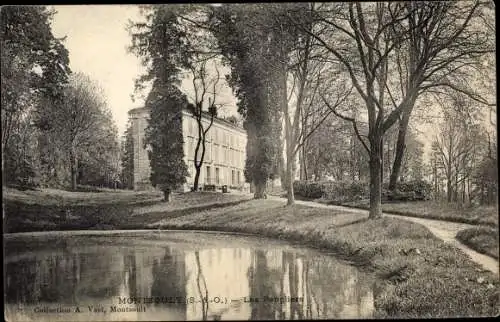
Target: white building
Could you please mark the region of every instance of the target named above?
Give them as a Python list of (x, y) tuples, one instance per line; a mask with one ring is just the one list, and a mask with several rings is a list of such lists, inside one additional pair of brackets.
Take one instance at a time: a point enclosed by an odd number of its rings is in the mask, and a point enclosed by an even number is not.
[[(199, 187), (203, 188), (206, 185), (214, 185), (218, 188), (226, 184), (229, 188), (238, 189), (243, 188), (245, 181), (243, 173), (246, 157), (246, 151), (247, 135), (244, 129), (228, 121), (216, 117), (211, 127), (207, 133), (205, 154), (199, 180)], [(134, 190), (152, 189), (150, 178), (151, 170), (147, 151), (144, 147), (144, 138), (149, 112), (149, 108), (136, 108), (129, 111), (134, 142)], [(188, 192), (193, 185), (195, 174), (194, 156), (198, 135), (198, 128), (197, 121), (188, 110), (184, 109), (182, 113), (182, 127), (184, 142), (184, 160), (188, 166), (189, 176), (183, 190)], [(208, 127), (210, 120), (210, 114), (204, 113), (203, 118), (204, 128)], [(201, 154), (200, 150), (198, 160)]]

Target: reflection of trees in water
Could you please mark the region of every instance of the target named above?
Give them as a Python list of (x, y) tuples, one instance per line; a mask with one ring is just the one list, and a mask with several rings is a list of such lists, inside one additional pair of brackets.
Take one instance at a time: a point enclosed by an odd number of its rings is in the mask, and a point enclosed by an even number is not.
[[(316, 298), (313, 290), (311, 289), (309, 281), (310, 268), (310, 264), (308, 260), (303, 261), (303, 271), (302, 269), (303, 278), (302, 276), (303, 282), (303, 290), (302, 294), (303, 294), (306, 307), (305, 308), (305, 319), (311, 319), (313, 318), (312, 303), (313, 301), (317, 304)], [(319, 315), (318, 307), (316, 312), (316, 316), (320, 316)]]
[(76, 303), (81, 296), (102, 298), (116, 293), (120, 284), (120, 275), (113, 272), (111, 256), (94, 256), (87, 254), (74, 254), (66, 253), (52, 253), (45, 256), (36, 256), (32, 259), (10, 263), (6, 265), (7, 282), (6, 289), (8, 300), (18, 302), (45, 302)]
[(138, 296), (137, 291), (137, 266), (136, 257), (134, 253), (128, 250), (124, 257), (124, 261), (125, 269), (128, 274), (127, 279), (127, 283), (129, 291), (129, 296), (132, 297), (136, 297)]
[[(171, 247), (166, 247), (164, 256), (161, 260), (156, 258), (153, 260), (152, 273), (153, 281), (151, 287), (151, 296), (154, 298), (160, 298), (160, 302), (156, 306), (163, 307), (167, 307), (172, 311), (177, 312), (176, 319), (186, 320), (186, 306), (185, 299), (187, 295), (186, 290), (186, 278), (185, 274), (186, 270), (184, 257), (172, 251)], [(177, 297), (181, 298), (183, 301), (177, 301)]]
[[(298, 298), (298, 291), (300, 275), (299, 276), (296, 254), (291, 253), (287, 252), (284, 252), (283, 255), (285, 259), (288, 266), (288, 270), (289, 272), (288, 277), (289, 281), (290, 295), (291, 298)], [(290, 302), (290, 313), (291, 319), (295, 319), (296, 317), (301, 320), (304, 318), (303, 307), (302, 302)], [(301, 283), (304, 285), (305, 283)]]
[[(251, 319), (307, 319), (337, 317), (345, 317), (347, 305), (351, 305), (347, 313), (362, 316), (363, 307), (364, 303), (362, 297), (370, 292), (371, 284), (365, 283), (356, 270), (350, 267), (323, 257), (306, 257), (293, 252), (282, 251), (281, 266), (274, 269), (270, 268), (267, 260), (265, 251), (260, 250), (255, 252), (252, 265), (248, 271), (250, 291), (250, 297), (260, 299), (258, 303), (251, 303)], [(277, 296), (281, 297), (302, 298), (302, 301), (289, 301), (282, 303), (261, 302), (264, 296), (272, 297)]]
[[(199, 294), (199, 298), (202, 299), (202, 320), (205, 321), (207, 320), (208, 308), (208, 291), (205, 278), (203, 274), (199, 256), (199, 251), (195, 251), (195, 257), (197, 268), (197, 275), (196, 279), (197, 287)], [(201, 286), (201, 282), (203, 282), (203, 286), (205, 291), (203, 293)], [(209, 259), (211, 258), (210, 256)]]
[(5, 280), (5, 301), (8, 303), (29, 303), (37, 301), (39, 297), (40, 286), (37, 282), (37, 278), (35, 269), (35, 260), (27, 261), (8, 263), (5, 266), (6, 273)]
[(119, 294), (120, 287), (123, 283), (124, 273), (128, 274), (126, 282), (129, 286), (131, 296), (135, 296), (137, 292), (138, 280), (138, 266), (135, 252), (131, 251), (124, 254), (114, 248), (110, 248), (101, 252), (97, 257), (95, 253), (75, 253), (63, 252), (38, 254), (31, 259), (14, 262), (6, 264), (6, 293), (8, 302), (23, 302), (21, 303), (37, 302), (77, 303), (83, 298), (108, 299)]
[(281, 304), (267, 301), (263, 302), (263, 297), (277, 297), (278, 295), (274, 287), (277, 277), (268, 267), (267, 263), (266, 252), (262, 250), (256, 250), (253, 254), (253, 262), (248, 271), (248, 277), (250, 293), (249, 296), (252, 298), (256, 298), (261, 302), (255, 303), (253, 302), (250, 304), (251, 308), (251, 315), (250, 319), (274, 319), (278, 316), (281, 316)]
[[(318, 318), (333, 317), (340, 317), (347, 304), (355, 304), (359, 315), (362, 304), (362, 296), (370, 292), (370, 284), (366, 283), (363, 279), (359, 279), (361, 276), (354, 268), (332, 261), (324, 259), (318, 259), (310, 262), (308, 269), (310, 275), (307, 279), (308, 288), (310, 292), (313, 302), (309, 302), (318, 308), (322, 307), (318, 313)], [(315, 299), (316, 297), (322, 300), (320, 306)]]
[(123, 274), (122, 276), (123, 267), (122, 254), (114, 249), (109, 249), (104, 253), (100, 253), (98, 257), (94, 254), (79, 254), (77, 262), (74, 262), (74, 265), (79, 265), (80, 276), (78, 284), (75, 291), (78, 297), (92, 297), (98, 299), (108, 299), (118, 294), (123, 281)]
[[(287, 267), (286, 260), (284, 253), (281, 259), (281, 270), (279, 279), (280, 283), (280, 297), (284, 297), (286, 296), (284, 288), (284, 279), (286, 272), (286, 265)], [(280, 306), (279, 311), (279, 316), (280, 320), (284, 320), (285, 318), (285, 311), (283, 306)]]
[(165, 254), (162, 260), (154, 259), (152, 268), (153, 280), (151, 291), (151, 295), (154, 297), (186, 297), (185, 282), (186, 284), (185, 273), (185, 264), (184, 257), (178, 256), (172, 252), (171, 248), (167, 247), (165, 250)]

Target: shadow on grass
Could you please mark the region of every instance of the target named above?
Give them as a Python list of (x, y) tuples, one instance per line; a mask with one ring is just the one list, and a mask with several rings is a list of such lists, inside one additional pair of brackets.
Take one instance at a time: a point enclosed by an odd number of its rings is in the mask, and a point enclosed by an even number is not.
[(494, 228), (488, 227), (472, 227), (474, 228), (465, 229), (458, 232), (456, 236), (457, 239), (464, 244), (480, 253), (487, 255), (494, 258), (498, 260), (499, 258), (499, 230)]
[[(108, 205), (46, 206), (27, 204), (17, 201), (6, 201), (4, 204), (4, 211), (5, 215), (4, 224), (4, 233), (43, 231), (86, 230), (108, 230), (131, 229), (148, 229), (148, 225), (166, 218), (174, 218), (202, 211), (236, 205), (248, 200), (239, 200), (231, 202), (223, 202), (163, 212), (156, 212), (137, 215), (133, 215), (133, 207), (129, 204), (120, 204)], [(145, 201), (132, 204), (135, 206), (142, 206), (157, 203), (156, 201)]]
[(354, 221), (339, 225), (335, 225), (336, 228), (340, 228), (352, 225), (359, 224), (365, 222), (366, 222), (371, 219), (369, 219), (368, 217), (366, 218), (359, 219)]

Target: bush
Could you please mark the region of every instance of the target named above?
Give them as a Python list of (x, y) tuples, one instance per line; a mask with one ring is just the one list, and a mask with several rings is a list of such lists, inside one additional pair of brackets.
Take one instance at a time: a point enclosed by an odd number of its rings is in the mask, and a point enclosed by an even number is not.
[(324, 193), (324, 182), (302, 181), (297, 181), (293, 182), (294, 190), (295, 195), (306, 198), (316, 199), (322, 197)]
[(428, 200), (431, 198), (432, 188), (431, 184), (423, 180), (413, 180), (406, 182), (401, 182), (397, 183), (396, 188), (392, 191), (388, 191), (387, 185), (384, 185), (384, 189), (383, 194), (388, 200), (395, 201), (405, 201)]
[[(322, 198), (337, 204), (365, 199), (369, 198), (369, 184), (365, 182), (359, 181), (352, 182), (348, 181), (323, 181), (319, 182), (309, 181), (294, 181), (294, 191), (296, 196), (309, 199), (317, 199)], [(385, 183), (382, 195), (382, 200), (404, 201), (429, 200), (432, 192), (432, 185), (423, 180), (412, 180), (412, 181), (397, 183), (395, 191), (389, 191)]]
[(368, 184), (363, 182), (351, 182), (339, 181), (335, 182), (331, 181), (316, 182), (308, 181), (294, 181), (294, 191), (297, 196), (310, 199), (315, 199), (322, 198), (339, 203), (343, 202), (363, 199), (368, 197)]

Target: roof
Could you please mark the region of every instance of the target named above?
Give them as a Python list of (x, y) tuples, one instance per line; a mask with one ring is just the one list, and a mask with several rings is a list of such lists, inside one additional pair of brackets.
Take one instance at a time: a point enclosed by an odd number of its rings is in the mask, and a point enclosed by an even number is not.
[[(215, 122), (237, 129), (246, 133), (246, 131), (241, 127), (233, 123), (221, 118), (216, 117), (215, 116), (214, 121)], [(128, 115), (144, 112), (148, 112), (150, 108), (144, 107), (137, 107), (139, 108), (134, 108), (128, 111)], [(211, 117), (209, 113), (206, 111), (202, 111), (202, 115), (207, 118)], [(183, 111), (188, 113), (190, 114), (189, 110), (187, 108), (183, 108)]]
[(144, 111), (148, 111), (149, 109), (145, 107), (137, 107), (139, 108), (134, 108), (129, 110), (128, 113), (128, 114), (132, 114)]

